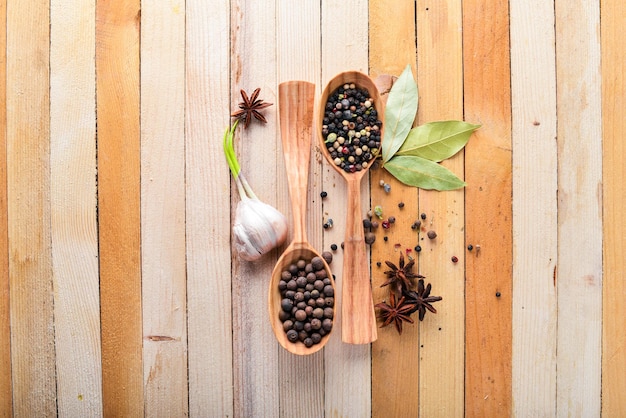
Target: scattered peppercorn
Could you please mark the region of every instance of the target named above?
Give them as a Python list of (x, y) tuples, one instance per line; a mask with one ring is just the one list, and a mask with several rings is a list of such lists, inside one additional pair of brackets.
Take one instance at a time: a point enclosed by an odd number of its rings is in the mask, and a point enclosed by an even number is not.
[(321, 256), (325, 260), (327, 264), (331, 264), (333, 259), (333, 257), (332, 253), (328, 252), (329, 251), (324, 251)]
[(385, 192), (388, 193), (390, 193), (391, 189), (391, 186), (389, 184), (385, 183), (383, 187)]
[(366, 234), (365, 232), (365, 243), (369, 245), (371, 245), (375, 242), (376, 238), (376, 236), (375, 234), (371, 232), (367, 232)]
[(495, 295), (497, 296), (495, 297), (500, 297), (501, 295), (502, 294), (498, 291), (498, 293), (497, 291)]
[(387, 242), (388, 240), (388, 236), (384, 236), (384, 241)]
[(421, 226), (421, 221), (417, 220), (411, 225), (411, 227), (414, 231), (415, 230), (419, 229)]
[(367, 229), (371, 228), (372, 224), (372, 222), (368, 219), (363, 219), (363, 227)]
[(457, 256), (453, 256), (452, 255), (451, 260), (453, 263), (457, 263), (458, 262), (458, 258)]
[(376, 263), (377, 267), (381, 267), (381, 262), (379, 261), (377, 262)]
[(472, 251), (473, 249), (474, 248), (472, 244), (469, 244), (467, 247), (468, 251)]
[(379, 224), (378, 221), (371, 221), (371, 227), (374, 229), (378, 228)]
[(336, 251), (338, 247), (337, 246), (336, 244), (331, 244), (330, 248), (331, 248), (332, 251)]
[(427, 235), (430, 240), (431, 238), (431, 240), (436, 238), (437, 236), (436, 232), (433, 230), (431, 230), (427, 232)]
[(396, 219), (394, 216), (390, 216), (388, 219), (389, 223), (391, 224), (395, 223)]
[(320, 194), (321, 198), (325, 198), (327, 197), (327, 193), (326, 191), (322, 191)]
[(385, 229), (389, 229), (390, 227), (390, 222), (387, 220), (386, 220), (382, 222), (382, 227)]
[(414, 247), (414, 250), (417, 252), (421, 252), (422, 249), (420, 245), (418, 245)]
[(403, 208), (405, 206), (404, 202), (399, 202), (398, 205), (399, 208)]
[(342, 249), (344, 249), (344, 242), (343, 242), (340, 244)]
[(425, 213), (421, 213), (420, 217), (421, 217), (422, 220), (425, 220), (426, 219), (426, 215)]

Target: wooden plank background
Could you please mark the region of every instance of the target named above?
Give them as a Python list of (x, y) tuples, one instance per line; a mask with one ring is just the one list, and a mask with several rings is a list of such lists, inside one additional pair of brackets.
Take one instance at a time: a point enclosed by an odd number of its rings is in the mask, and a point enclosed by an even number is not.
[[(566, 1), (390, 0), (323, 1), (181, 0), (0, 0), (0, 279), (0, 417), (44, 416), (403, 417), (558, 417), (617, 417), (626, 415), (626, 268), (625, 173), (626, 40), (623, 36), (626, 8), (621, 0)], [(385, 298), (384, 263), (420, 243), (422, 253), (408, 252), (442, 300), (421, 324), (407, 325), (401, 337), (390, 327), (379, 329), (377, 342), (352, 346), (341, 342), (341, 317), (326, 348), (308, 357), (293, 356), (276, 344), (267, 316), (267, 284), (281, 247), (254, 264), (239, 260), (232, 246), (231, 227), (239, 197), (223, 157), (221, 138), (243, 90), (261, 89), (261, 98), (275, 104), (265, 111), (269, 123), (237, 131), (236, 146), (243, 170), (260, 198), (291, 217), (277, 115), (278, 83), (299, 78), (316, 84), (318, 97), (326, 82), (338, 72), (359, 69), (386, 86), (409, 64), (417, 81), (420, 98), (416, 123), (455, 118), (482, 125), (463, 152), (443, 163), (468, 183), (466, 189), (441, 193), (405, 187), (382, 170), (373, 170), (362, 186), (361, 217), (377, 204), (398, 221), (388, 232), (380, 230), (369, 254), (375, 303)], [(345, 231), (346, 185), (312, 144), (306, 234), (319, 251), (341, 244)], [(434, 243), (409, 227), (424, 212), (424, 226), (439, 233)], [(331, 268), (341, 289), (342, 250), (336, 250)], [(332, 229), (321, 228), (328, 217), (335, 221)], [(379, 185), (380, 179), (392, 186), (388, 194)]]

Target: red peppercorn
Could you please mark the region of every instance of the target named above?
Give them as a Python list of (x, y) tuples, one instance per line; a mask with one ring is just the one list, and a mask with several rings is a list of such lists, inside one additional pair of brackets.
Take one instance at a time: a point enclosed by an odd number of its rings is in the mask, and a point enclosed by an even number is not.
[(453, 256), (452, 255), (451, 260), (453, 263), (457, 263), (458, 262), (458, 258), (457, 256)]
[(390, 225), (390, 222), (387, 220), (383, 221), (382, 222), (382, 227), (385, 229), (389, 229)]

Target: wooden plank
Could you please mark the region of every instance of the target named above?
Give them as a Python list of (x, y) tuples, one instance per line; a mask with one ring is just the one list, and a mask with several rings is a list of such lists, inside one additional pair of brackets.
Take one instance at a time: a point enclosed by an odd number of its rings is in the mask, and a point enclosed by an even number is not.
[(509, 17), (507, 0), (487, 2), (476, 0), (464, 0), (463, 5), (463, 51), (465, 120), (482, 124), (465, 149), (465, 179), (468, 185), (465, 190), (465, 204), (466, 244), (472, 244), (475, 248), (472, 253), (466, 253), (466, 303), (465, 416), (509, 416), (511, 412), (511, 361), (512, 270), (511, 135), (511, 121), (509, 47)]
[(626, 131), (626, 122), (622, 109), (626, 108), (626, 75), (623, 70), (626, 62), (626, 48), (623, 32), (623, 24), (626, 19), (626, 2), (613, 0), (602, 0), (601, 8), (602, 98), (603, 165), (603, 246), (604, 262), (603, 283), (602, 386), (602, 417), (626, 416), (626, 357), (626, 306), (624, 302), (626, 298), (626, 226), (623, 214), (626, 203), (626, 189), (624, 185), (626, 152), (623, 136)]
[(149, 416), (188, 416), (186, 303), (185, 228), (185, 95), (185, 1), (181, 0), (168, 2), (143, 0), (141, 8), (141, 221), (143, 336), (143, 361), (145, 414)]
[[(350, 345), (341, 343), (341, 292), (337, 292), (335, 297), (336, 311), (333, 334), (324, 350), (325, 366), (325, 415), (330, 416), (351, 416), (366, 417), (371, 415), (371, 378), (370, 345)], [(355, 70), (368, 73), (368, 32), (367, 25), (353, 25), (350, 31), (337, 30), (337, 23), (345, 20), (348, 15), (353, 22), (368, 22), (368, 1), (359, 0), (348, 3), (340, 0), (322, 1), (321, 8), (321, 90), (325, 87), (326, 83), (340, 71)], [(324, 188), (329, 197), (323, 203), (323, 218), (329, 217), (334, 220), (334, 227), (326, 230), (323, 237), (324, 247), (328, 249), (333, 242), (340, 247), (345, 235), (347, 185), (337, 172), (324, 161), (322, 167)], [(341, 248), (335, 254), (332, 266), (333, 273), (336, 277), (337, 290), (342, 288), (343, 258)], [(362, 213), (357, 216), (363, 216), (369, 208), (369, 182), (364, 179), (361, 185), (361, 203)]]
[[(56, 0), (51, 2), (50, 111), (51, 230), (54, 284), (54, 305), (58, 414), (64, 416), (85, 416), (102, 415), (102, 392), (97, 227), (96, 214), (96, 169), (95, 66), (95, 0), (79, 1)], [(77, 49), (84, 52), (77, 55)]]
[(57, 414), (55, 368), (50, 220), (49, 73), (49, 7), (38, 1), (12, 2), (7, 9), (7, 101), (7, 152), (8, 214), (10, 303), (14, 414), (18, 416), (53, 416)]
[(136, 0), (96, 2), (96, 52), (98, 159), (98, 197), (102, 350), (103, 395), (104, 416), (120, 416), (136, 417), (144, 415), (143, 371), (142, 362), (140, 212), (140, 155), (139, 46), (140, 2)]
[[(443, 301), (437, 304), (438, 313), (433, 315), (428, 314), (420, 326), (420, 416), (462, 417), (464, 413), (464, 391), (462, 373), (464, 366), (464, 297), (465, 277), (464, 224), (465, 220), (464, 189), (442, 192), (419, 190), (419, 213), (425, 213), (428, 217), (422, 223), (419, 271), (433, 287), (433, 295), (443, 296)], [(463, 120), (462, 4), (460, 0), (449, 0), (444, 2), (422, 4), (418, 2), (417, 11), (418, 68), (417, 79), (420, 98), (418, 120), (419, 124), (440, 120)], [(464, 172), (464, 151), (441, 163), (462, 179)], [(424, 234), (430, 230), (436, 231), (438, 237), (431, 241)], [(455, 264), (452, 260), (453, 256), (459, 260)], [(476, 123), (470, 117), (469, 122)]]
[[(417, 416), (419, 412), (419, 356), (406, 353), (419, 353), (419, 326), (406, 324), (400, 336), (393, 326), (378, 329), (378, 338), (372, 345), (372, 417), (403, 416)], [(375, 230), (376, 242), (371, 246), (372, 282), (374, 304), (389, 299), (389, 287), (380, 288), (386, 278), (384, 271), (389, 270), (383, 261), (390, 261), (397, 265), (400, 251), (417, 246), (417, 233), (410, 228), (418, 211), (418, 194), (417, 189), (404, 186), (385, 170), (372, 168), (370, 175), (371, 208), (380, 205), (383, 209), (384, 217), (395, 216), (397, 220), (391, 229), (385, 230), (380, 226)], [(375, 78), (385, 74), (398, 76), (409, 63), (415, 75), (416, 60), (415, 27), (415, 4), (411, 2), (377, 1), (369, 2), (369, 20), (370, 52), (369, 59), (370, 75)], [(390, 86), (382, 87), (384, 77), (379, 77), (378, 82), (384, 101)], [(379, 184), (381, 180), (391, 186), (391, 192), (387, 194)], [(405, 205), (402, 211), (397, 207), (400, 199)], [(401, 248), (394, 248), (397, 243), (401, 244)], [(419, 271), (416, 265), (414, 272)]]
[(189, 379), (189, 416), (233, 416), (233, 382), (230, 233), (231, 229), (229, 189), (229, 172), (222, 152), (221, 135), (229, 124), (230, 86), (230, 30), (230, 1), (224, 0), (212, 3), (213, 7), (208, 8), (203, 0), (186, 0), (186, 131), (185, 135), (186, 175), (187, 316)]
[[(320, 32), (321, 28), (320, 9), (320, 2), (309, 0), (294, 3), (287, 0), (277, 1), (277, 37), (278, 83), (293, 80), (302, 80), (316, 83), (316, 94), (320, 92)], [(323, 350), (309, 356), (295, 356), (280, 348), (279, 355), (279, 382), (289, 382), (289, 384), (281, 384), (279, 396), (281, 416), (293, 416), (295, 410), (299, 416), (319, 417), (324, 415), (324, 357)], [(321, 253), (323, 249), (323, 229), (322, 202), (320, 194), (323, 189), (322, 178), (322, 156), (316, 143), (317, 137), (313, 134), (311, 140), (308, 193), (306, 212), (306, 235), (311, 245)], [(280, 150), (277, 155), (277, 197), (277, 208), (289, 218), (289, 225), (292, 225), (287, 178), (291, 168), (286, 167)], [(292, 239), (291, 233), (287, 241)]]
[(554, 415), (556, 411), (556, 353), (557, 307), (555, 277), (557, 258), (557, 195), (556, 96), (554, 6), (552, 2), (538, 1), (511, 1), (511, 88), (513, 117), (512, 126), (513, 156), (513, 235), (514, 239), (513, 256), (513, 328), (512, 369), (513, 412), (516, 417)]
[(7, 38), (6, 0), (1, 0), (0, 5), (0, 128), (0, 254), (4, 254), (0, 259), (0, 412), (0, 416), (7, 418), (13, 416), (12, 389), (10, 334), (9, 277), (8, 245), (7, 198), (7, 98), (6, 72), (7, 68), (6, 43)]
[[(231, 5), (231, 36), (233, 52), (231, 59), (231, 96), (230, 108), (234, 110), (241, 100), (240, 89), (244, 89), (250, 95), (255, 88), (261, 88), (260, 98), (275, 105), (264, 111), (268, 122), (265, 126), (254, 120), (247, 129), (238, 128), (236, 136), (236, 148), (242, 171), (261, 201), (276, 207), (279, 198), (275, 183), (277, 176), (280, 152), (276, 119), (277, 103), (276, 61), (267, 57), (276, 57), (276, 32), (267, 28), (274, 28), (276, 23), (276, 4), (245, 0), (234, 0)], [(255, 262), (246, 262), (233, 255), (232, 292), (233, 313), (234, 399), (234, 416), (279, 416), (279, 387), (278, 344), (274, 337), (267, 315), (267, 295), (270, 276), (277, 258), (276, 250)], [(233, 215), (240, 198), (233, 187), (231, 202)], [(280, 198), (289, 199), (287, 195)]]
[[(600, 1), (556, 1), (555, 3), (556, 29), (556, 45), (558, 144), (558, 234), (557, 293), (558, 297), (557, 366), (557, 416), (596, 416), (600, 413), (601, 403), (602, 239), (602, 197), (602, 140), (600, 54)], [(584, 236), (584, 245), (579, 241)]]

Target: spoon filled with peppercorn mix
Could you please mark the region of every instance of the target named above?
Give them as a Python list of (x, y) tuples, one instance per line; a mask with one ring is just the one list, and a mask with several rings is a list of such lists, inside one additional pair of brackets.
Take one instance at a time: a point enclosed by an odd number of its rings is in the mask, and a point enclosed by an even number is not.
[(378, 89), (370, 77), (360, 72), (350, 71), (340, 73), (330, 80), (323, 91), (316, 116), (315, 129), (319, 139), (322, 152), (331, 165), (346, 180), (348, 190), (346, 232), (344, 243), (344, 255), (342, 286), (342, 342), (354, 344), (366, 344), (376, 340), (377, 336), (376, 321), (373, 304), (369, 268), (364, 239), (360, 202), (360, 183), (363, 178), (380, 152), (383, 126), (380, 118), (384, 113), (384, 104), (381, 99)]
[(309, 162), (312, 142), (312, 124), (314, 108), (315, 85), (304, 81), (292, 81), (279, 84), (279, 115), (281, 136), (286, 167), (293, 219), (292, 240), (277, 262), (271, 276), (268, 299), (270, 321), (277, 340), (287, 351), (299, 355), (313, 354), (322, 348), (328, 340), (332, 331), (334, 312), (334, 283), (330, 269), (326, 261), (321, 257), (307, 240), (305, 228)]

